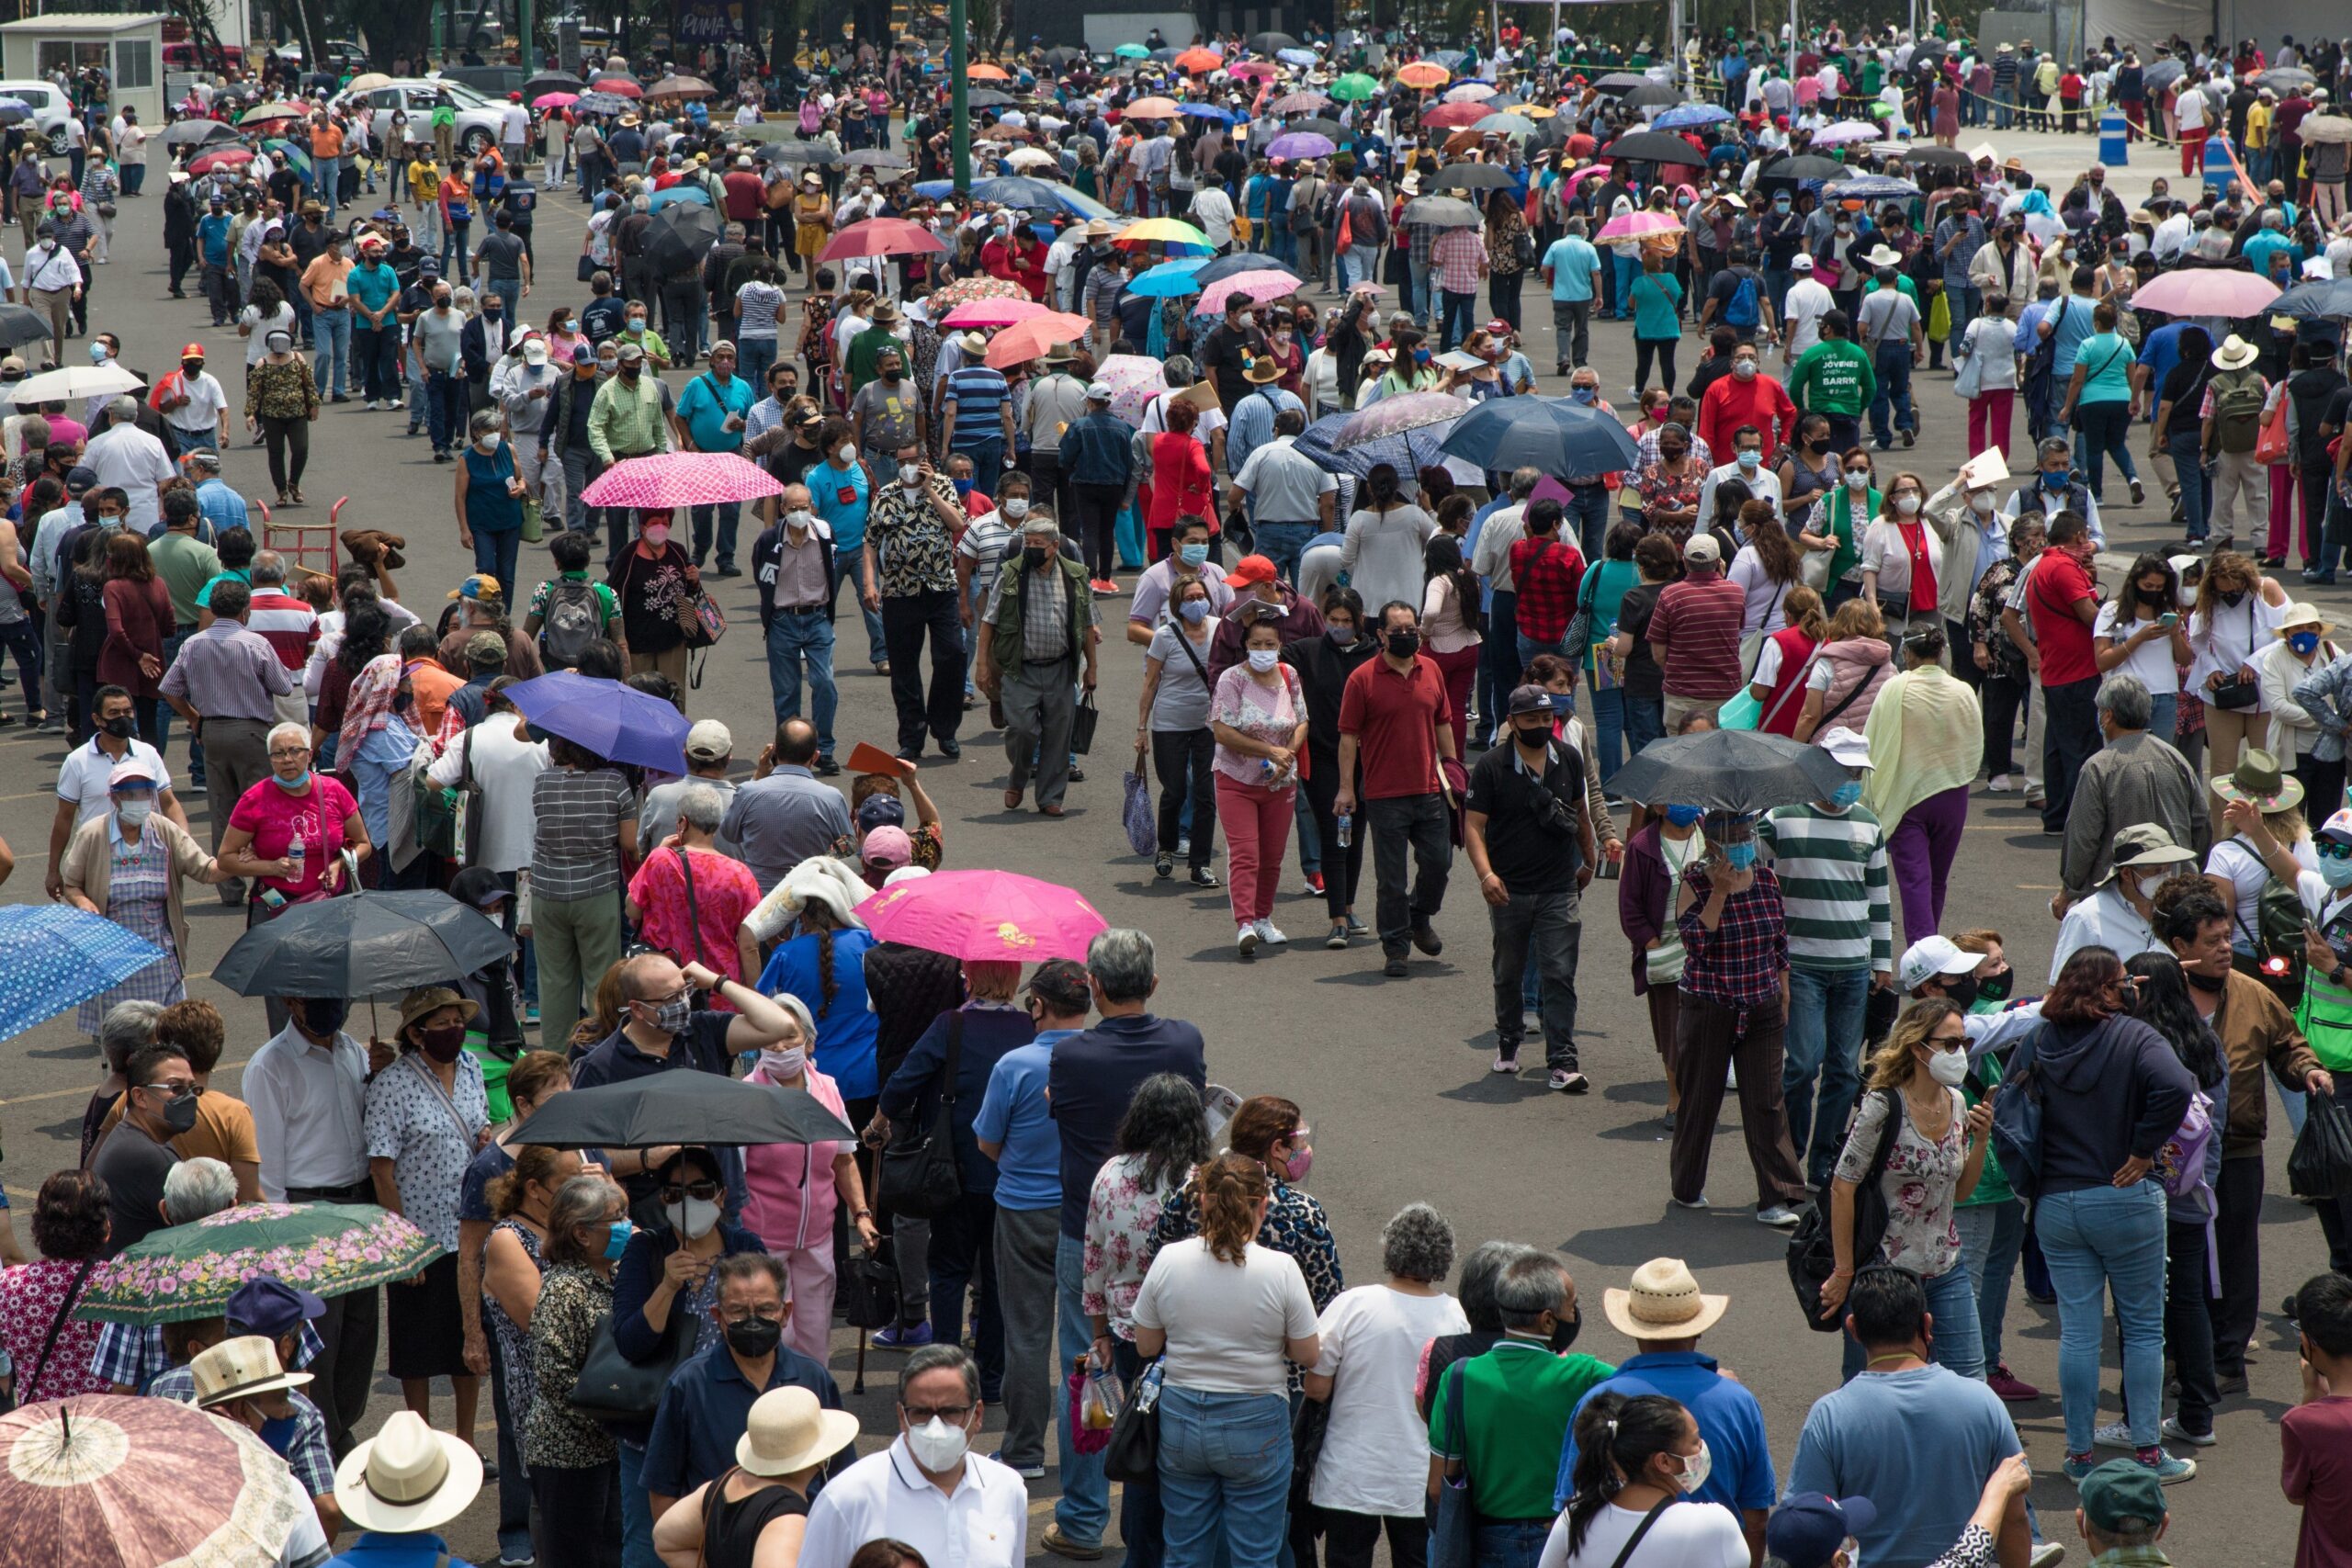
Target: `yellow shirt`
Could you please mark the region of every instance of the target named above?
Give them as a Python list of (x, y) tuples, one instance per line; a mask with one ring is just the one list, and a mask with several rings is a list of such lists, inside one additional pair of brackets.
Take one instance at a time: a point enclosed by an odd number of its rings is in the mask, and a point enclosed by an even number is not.
[(430, 159), (417, 159), (410, 164), (407, 175), (412, 198), (421, 206), (430, 206), (435, 204), (440, 182), (440, 173)]
[(2248, 108), (2245, 125), (2245, 144), (2250, 149), (2265, 148), (2269, 144), (2274, 111), (2270, 106), (2258, 101)]

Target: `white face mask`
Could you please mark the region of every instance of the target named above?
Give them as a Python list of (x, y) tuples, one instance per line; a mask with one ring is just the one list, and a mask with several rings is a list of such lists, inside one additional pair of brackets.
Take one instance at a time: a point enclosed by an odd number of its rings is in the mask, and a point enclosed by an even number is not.
[(1981, 515), (1989, 515), (1994, 510), (1995, 502), (1993, 495), (1988, 491), (1970, 495), (1969, 503), (1972, 510)]
[(1012, 497), (1001, 502), (1000, 510), (1007, 519), (1017, 520), (1026, 517), (1031, 503), (1025, 498)]
[(697, 1238), (708, 1234), (719, 1222), (721, 1206), (715, 1201), (688, 1198), (680, 1203), (663, 1204), (663, 1212), (673, 1230), (684, 1237)]
[(493, 430), (485, 433), (480, 439), (480, 444), (485, 451), (495, 452), (499, 447), (503, 439), (503, 433)]
[(806, 530), (813, 526), (815, 516), (812, 511), (802, 509), (786, 513), (784, 519), (787, 526), (798, 530)]
[(1959, 1050), (1938, 1050), (1928, 1058), (1928, 1066), (1930, 1075), (1938, 1084), (1949, 1088), (1957, 1088), (1965, 1078), (1969, 1069), (1968, 1054), (1963, 1048)]
[(2196, 586), (2184, 584), (2177, 589), (2176, 596), (2178, 606), (2184, 609), (2191, 608), (2195, 605), (2199, 592)]
[(1920, 500), (1917, 494), (1906, 493), (1895, 498), (1894, 504), (1897, 513), (1906, 517), (1914, 515), (1919, 511)]
[(1849, 489), (1859, 492), (1867, 490), (1869, 483), (1869, 473), (1864, 470), (1849, 470), (1845, 476), (1845, 483)]
[(924, 481), (920, 472), (911, 467), (901, 468), (899, 477), (900, 484), (910, 491), (922, 489)]
[(760, 1065), (772, 1079), (796, 1079), (805, 1071), (807, 1054), (806, 1046), (797, 1046), (787, 1049), (765, 1049), (760, 1052)]
[(906, 1435), (912, 1456), (922, 1469), (934, 1472), (944, 1472), (956, 1465), (966, 1455), (968, 1446), (968, 1434), (963, 1427), (951, 1426), (935, 1415), (922, 1427), (910, 1428)]
[(1712, 1452), (1702, 1437), (1697, 1453), (1682, 1457), (1683, 1469), (1677, 1478), (1678, 1488), (1686, 1495), (1695, 1494), (1704, 1485), (1712, 1472)]
[(856, 459), (856, 448), (854, 444), (844, 443), (836, 449), (835, 456), (841, 466), (846, 468), (854, 465)]
[(1252, 671), (1261, 673), (1272, 672), (1280, 661), (1280, 649), (1253, 649), (1249, 650), (1247, 656), (1249, 664)]
[(124, 799), (116, 806), (117, 816), (123, 826), (138, 829), (147, 820), (153, 809), (154, 802), (147, 799)]

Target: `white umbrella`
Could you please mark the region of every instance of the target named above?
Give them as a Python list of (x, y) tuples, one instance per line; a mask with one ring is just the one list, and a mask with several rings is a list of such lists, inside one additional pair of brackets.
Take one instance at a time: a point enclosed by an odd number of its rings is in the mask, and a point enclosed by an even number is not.
[(138, 389), (145, 385), (137, 376), (111, 362), (104, 365), (73, 366), (32, 376), (0, 393), (5, 400), (22, 405), (106, 396)]

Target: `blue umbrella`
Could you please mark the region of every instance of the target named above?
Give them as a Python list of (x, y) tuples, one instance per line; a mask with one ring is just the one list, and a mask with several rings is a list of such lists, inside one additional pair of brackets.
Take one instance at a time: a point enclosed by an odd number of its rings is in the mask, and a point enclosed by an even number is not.
[(0, 125), (14, 125), (30, 118), (33, 112), (30, 106), (22, 99), (11, 97), (0, 97)]
[(1909, 181), (1881, 175), (1866, 175), (1828, 183), (1823, 194), (1829, 199), (1854, 199), (1870, 200), (1898, 199), (1919, 197), (1922, 193), (1918, 186)]
[(681, 183), (655, 192), (650, 199), (649, 209), (654, 212), (682, 202), (693, 202), (707, 206), (710, 205), (709, 194), (701, 186)]
[(43, 904), (0, 907), (0, 1038), (18, 1034), (117, 985), (166, 955), (164, 951), (107, 919), (69, 906)]
[(1651, 122), (1653, 129), (1670, 130), (1722, 122), (1734, 118), (1730, 111), (1716, 104), (1689, 104), (1676, 107), (1660, 114)]
[(1205, 262), (1193, 276), (1202, 288), (1241, 272), (1264, 270), (1286, 273), (1306, 282), (1296, 268), (1281, 262), (1268, 254), (1244, 251)]
[(689, 723), (673, 704), (608, 679), (587, 677), (567, 670), (518, 682), (506, 693), (515, 707), (535, 728), (566, 739), (612, 761), (632, 763), (678, 775), (686, 772), (684, 747)]
[(1313, 67), (1317, 62), (1317, 57), (1312, 51), (1302, 48), (1278, 50), (1275, 58), (1282, 62), (1301, 67)]
[(1169, 298), (1198, 292), (1204, 287), (1194, 275), (1208, 264), (1205, 258), (1181, 258), (1161, 263), (1141, 274), (1126, 285), (1126, 292), (1152, 298)]
[(1566, 398), (1521, 396), (1495, 399), (1476, 404), (1455, 423), (1441, 445), (1443, 451), (1490, 470), (1508, 470), (1525, 466), (1554, 475), (1589, 475), (1628, 469), (1637, 466), (1638, 451), (1633, 439), (1614, 417)]
[(1400, 475), (1415, 473), (1440, 461), (1442, 456), (1440, 434), (1432, 428), (1419, 428), (1381, 437), (1340, 450), (1332, 446), (1340, 431), (1354, 414), (1343, 412), (1317, 420), (1297, 437), (1295, 445), (1329, 472), (1349, 474), (1360, 481), (1367, 479), (1372, 468), (1385, 462), (1394, 467)]
[(1180, 107), (1180, 114), (1190, 117), (1215, 120), (1224, 124), (1232, 124), (1237, 117), (1226, 108), (1210, 104), (1187, 102)]

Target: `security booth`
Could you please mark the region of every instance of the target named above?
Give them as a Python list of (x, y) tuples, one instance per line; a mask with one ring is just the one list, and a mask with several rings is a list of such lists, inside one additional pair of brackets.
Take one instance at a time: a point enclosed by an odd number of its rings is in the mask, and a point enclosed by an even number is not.
[(157, 128), (164, 123), (163, 27), (168, 18), (164, 13), (108, 14), (58, 12), (0, 24), (0, 76), (21, 81), (43, 78), (61, 69), (70, 75), (93, 65), (108, 73), (114, 107), (136, 109), (141, 123)]

